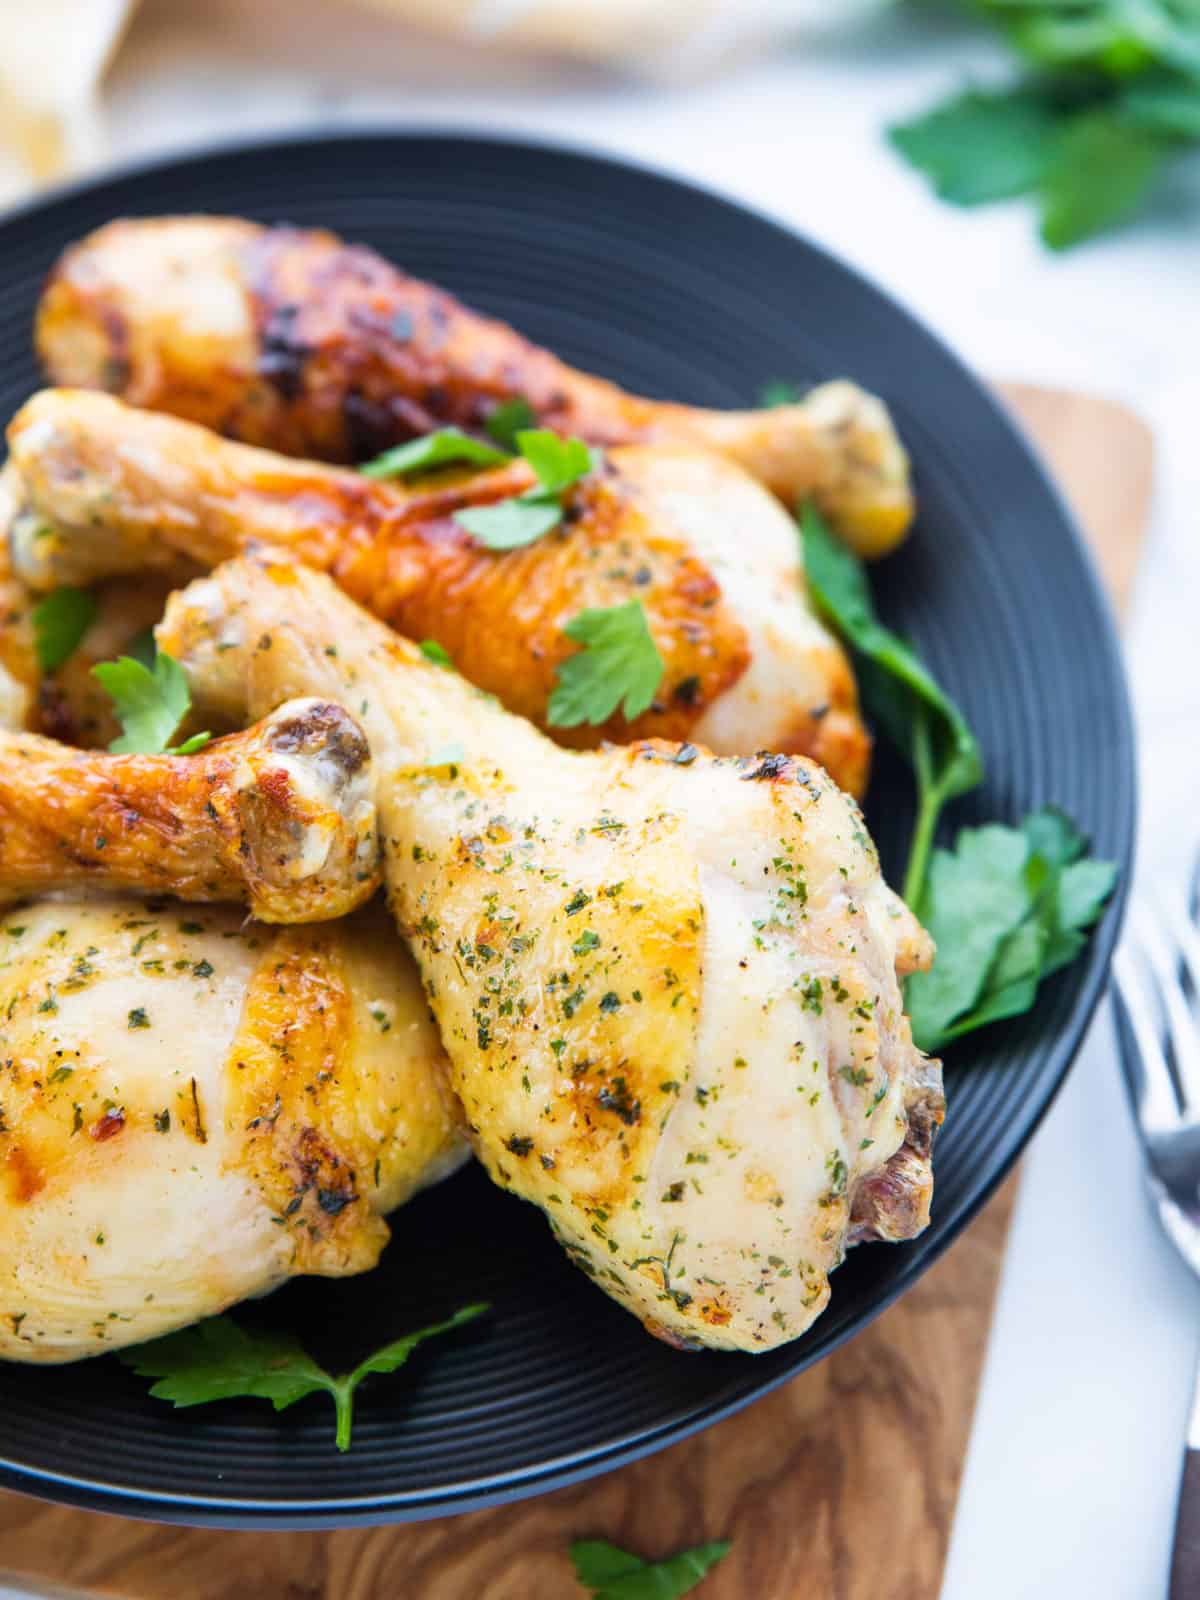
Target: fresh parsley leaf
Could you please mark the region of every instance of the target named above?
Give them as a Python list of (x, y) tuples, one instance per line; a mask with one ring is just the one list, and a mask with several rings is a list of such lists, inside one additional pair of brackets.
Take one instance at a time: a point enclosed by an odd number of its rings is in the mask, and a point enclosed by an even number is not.
[(167, 742), (190, 707), (190, 696), (184, 671), (171, 656), (159, 651), (151, 668), (128, 656), (93, 666), (92, 672), (109, 694), (124, 732), (108, 746), (114, 752), (125, 752), (190, 754), (201, 748), (212, 736), (207, 733), (194, 735), (178, 747), (171, 748)]
[(149, 626), (142, 630), (130, 640), (124, 653), (131, 658), (143, 664), (149, 669), (153, 669), (157, 648), (153, 626)]
[(270, 1399), (278, 1411), (325, 1386), (326, 1374), (313, 1362), (293, 1336), (245, 1328), (224, 1314), (119, 1353), (119, 1359), (139, 1376), (160, 1379), (150, 1390), (153, 1397), (171, 1401), (177, 1409), (237, 1396)]
[(520, 430), (516, 435), (517, 446), (538, 477), (539, 487), (489, 506), (456, 511), (453, 519), (488, 549), (505, 550), (528, 546), (560, 524), (563, 514), (562, 493), (600, 464), (601, 455), (576, 438), (564, 439), (549, 430)]
[(485, 425), (490, 436), (506, 449), (514, 453), (517, 448), (516, 437), (519, 432), (530, 428), (535, 420), (533, 409), (524, 398), (516, 398), (497, 405), (488, 416)]
[(798, 385), (786, 380), (772, 380), (763, 386), (759, 393), (758, 402), (761, 407), (770, 409), (799, 403), (803, 399), (805, 391)]
[(191, 736), (181, 744), (170, 748), (170, 753), (178, 755), (188, 755), (196, 752), (203, 748), (211, 741), (212, 735), (206, 731)]
[(350, 1448), (354, 1394), (362, 1381), (373, 1373), (390, 1373), (404, 1364), (418, 1344), (471, 1322), (489, 1308), (482, 1303), (461, 1308), (449, 1319), (417, 1331), (381, 1348), (348, 1373), (334, 1376), (315, 1363), (293, 1336), (243, 1327), (228, 1316), (218, 1316), (159, 1339), (118, 1353), (120, 1360), (140, 1376), (157, 1378), (150, 1395), (171, 1402), (178, 1408), (238, 1397), (268, 1398), (278, 1412), (313, 1393), (326, 1391), (334, 1401), (337, 1422), (336, 1441), (339, 1451)]
[(1194, 0), (971, 0), (972, 8), (991, 16), (1004, 30), (1014, 46), (1036, 64), (1053, 68), (1083, 69), (1117, 78), (1129, 77), (1157, 61), (1186, 68), (1200, 76), (1200, 11)]
[(692, 1592), (714, 1566), (727, 1555), (731, 1547), (730, 1541), (717, 1541), (692, 1548), (658, 1562), (647, 1562), (604, 1540), (580, 1540), (572, 1543), (570, 1551), (579, 1582), (593, 1592), (593, 1600), (676, 1600)]
[(981, 752), (967, 721), (909, 645), (878, 621), (863, 563), (845, 546), (835, 539), (813, 506), (804, 506), (800, 520), (808, 585), (818, 612), (836, 629), (853, 653), (864, 705), (913, 767), (917, 779), (918, 811), (903, 892), (905, 898), (914, 908), (919, 900), (937, 822), (946, 801), (977, 786), (983, 774)]
[(925, 174), (940, 197), (959, 206), (973, 206), (1030, 192), (1040, 186), (1053, 160), (1061, 134), (1062, 116), (1057, 108), (1025, 85), (994, 92), (969, 90), (933, 108), (929, 112), (889, 128), (889, 141), (910, 163)]
[(1148, 74), (1134, 80), (1120, 91), (1119, 104), (1123, 115), (1134, 123), (1163, 136), (1185, 140), (1200, 140), (1200, 79), (1176, 73), (1162, 72)]
[(1117, 882), (1117, 869), (1114, 863), (1085, 858), (1087, 840), (1065, 814), (1055, 808), (1047, 808), (1026, 818), (1022, 825), (1032, 853), (1040, 856), (1058, 872), (1055, 914), (1047, 930), (1042, 976), (1058, 970), (1073, 960), (1084, 944), (1083, 931), (1095, 921)]
[(34, 607), (32, 614), (37, 659), (43, 673), (53, 672), (74, 654), (96, 617), (98, 609), (96, 600), (90, 592), (72, 587), (62, 587), (49, 594)]
[(946, 1039), (953, 1020), (968, 1013), (979, 999), (1002, 943), (1032, 911), (1033, 900), (1025, 874), (1030, 852), (1027, 838), (1018, 830), (996, 824), (960, 831), (954, 851), (934, 850), (921, 900), (914, 908), (935, 940), (937, 955), (931, 971), (914, 976), (906, 990), (906, 1002), (915, 1038), (922, 1049), (931, 1050)]
[(653, 639), (641, 600), (634, 600), (608, 608), (583, 610), (565, 625), (566, 636), (585, 647), (562, 662), (557, 670), (558, 682), (549, 701), (548, 720), (551, 726), (570, 727), (586, 723), (598, 725), (607, 721), (620, 705), (625, 719), (632, 722), (652, 704), (666, 667)]
[(588, 447), (582, 440), (574, 437), (564, 438), (549, 430), (521, 430), (515, 437), (521, 454), (533, 468), (544, 491), (550, 494), (560, 494), (600, 464), (601, 453)]
[(906, 983), (906, 1003), (917, 1044), (930, 1053), (968, 1032), (1031, 1008), (1040, 982), (1071, 961), (1083, 946), (1085, 930), (1096, 921), (1116, 881), (1116, 865), (1083, 857), (1087, 842), (1064, 813), (1049, 808), (1028, 816), (1018, 829), (996, 824), (960, 831), (952, 851), (935, 850), (918, 913), (939, 947), (932, 971), (914, 975)]
[(972, 205), (1025, 192), (1038, 197), (1044, 242), (1062, 250), (1124, 219), (1140, 204), (1167, 158), (1185, 144), (1200, 140), (1200, 7), (1195, 0), (963, 0), (963, 8), (991, 19), (1036, 69), (1005, 90), (958, 94), (926, 114), (889, 130), (892, 144), (929, 177), (938, 193), (955, 204)]
[(1087, 840), (1070, 817), (1057, 808), (1047, 807), (1026, 817), (1020, 826), (1033, 852), (1054, 866), (1063, 867), (1079, 859), (1086, 850)]
[(562, 520), (563, 508), (556, 498), (544, 498), (539, 490), (527, 494), (503, 500), (493, 505), (462, 510), (454, 513), (454, 520), (465, 529), (482, 545), (492, 550), (506, 550), (523, 547), (533, 543), (557, 526)]
[(1098, 918), (1103, 907), (1114, 890), (1118, 876), (1117, 863), (1088, 859), (1073, 864), (1062, 871), (1059, 879), (1055, 922), (1051, 929), (1043, 964), (1043, 976), (1058, 970), (1072, 962), (1085, 943), (1083, 934)]
[(450, 464), (463, 463), (485, 466), (502, 464), (510, 458), (505, 451), (471, 437), (455, 427), (446, 427), (389, 450), (361, 466), (358, 471), (377, 480), (430, 470)]
[(864, 705), (908, 758), (916, 775), (918, 806), (903, 895), (933, 937), (938, 951), (931, 970), (908, 979), (904, 995), (916, 1043), (928, 1053), (985, 1024), (1029, 1010), (1041, 980), (1074, 958), (1113, 887), (1117, 869), (1111, 864), (1083, 859), (1087, 841), (1066, 815), (1050, 808), (1031, 814), (1018, 829), (999, 824), (960, 830), (953, 850), (932, 849), (937, 823), (946, 801), (978, 784), (983, 774), (979, 747), (962, 714), (909, 646), (877, 620), (864, 568), (856, 556), (833, 539), (816, 513), (805, 507), (800, 520), (809, 585), (818, 610), (837, 629), (853, 653)]
[(1054, 250), (1062, 250), (1115, 224), (1136, 209), (1157, 177), (1171, 146), (1161, 136), (1107, 110), (1097, 110), (1074, 120), (1058, 142), (1054, 156), (1041, 180), (1041, 237)]
[(580, 1583), (589, 1588), (596, 1590), (631, 1573), (644, 1570), (646, 1564), (643, 1559), (623, 1550), (606, 1540), (574, 1540), (570, 1547), (570, 1554)]
[(430, 638), (419, 642), (419, 648), (423, 656), (432, 663), (444, 668), (452, 668), (453, 664), (450, 654), (440, 643)]

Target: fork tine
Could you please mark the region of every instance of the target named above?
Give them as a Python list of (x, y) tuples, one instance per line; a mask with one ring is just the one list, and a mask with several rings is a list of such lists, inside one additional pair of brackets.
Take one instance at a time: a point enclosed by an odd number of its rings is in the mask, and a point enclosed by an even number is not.
[(1113, 997), (1120, 1049), (1119, 1054), (1134, 1112), (1144, 1136), (1168, 1133), (1180, 1125), (1180, 1109), (1169, 1067), (1159, 1041), (1156, 1008), (1129, 945), (1124, 943), (1115, 956), (1113, 969), (1116, 980)]
[(1200, 1007), (1200, 930), (1190, 910), (1186, 915), (1181, 905), (1173, 901), (1167, 906), (1166, 919), (1178, 948), (1179, 974), (1183, 982), (1194, 1015)]
[[(1166, 1014), (1167, 1047), (1166, 1054), (1185, 1111), (1200, 1108), (1200, 1029), (1180, 979), (1186, 978), (1195, 997), (1200, 991), (1200, 952), (1194, 932), (1177, 907), (1172, 905), (1138, 918), (1139, 942), (1157, 982), (1159, 999)], [(1178, 947), (1171, 949), (1162, 934), (1164, 921), (1178, 937)]]

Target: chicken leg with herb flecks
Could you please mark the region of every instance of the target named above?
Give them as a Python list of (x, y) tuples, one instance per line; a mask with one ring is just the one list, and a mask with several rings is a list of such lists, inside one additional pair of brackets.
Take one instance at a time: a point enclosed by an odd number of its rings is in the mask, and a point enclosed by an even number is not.
[(295, 1274), (345, 1275), (373, 1268), (389, 1235), (383, 1215), (460, 1164), (466, 1153), (443, 1077), (444, 1057), (411, 960), (375, 909), (330, 924), (281, 929), (246, 921), (240, 909), (48, 900), (9, 911), (0, 928), (0, 1279), (0, 1358), (63, 1363), (153, 1338), (273, 1289)]
[(495, 1181), (541, 1206), (573, 1260), (660, 1336), (678, 1345), (764, 1351), (802, 1334), (828, 1302), (829, 1275), (856, 1240), (912, 1238), (929, 1220), (931, 1139), (942, 1114), (939, 1067), (913, 1048), (897, 976), (929, 961), (929, 939), (884, 881), (858, 809), (814, 764), (783, 756), (731, 760), (656, 741), (596, 752), (563, 751), (366, 615), (321, 574), (265, 556), (231, 561), (171, 598), (158, 642), (180, 661), (202, 706), (222, 716), (258, 714), (299, 691), (336, 695), (353, 705), (371, 742), (392, 909), (418, 960), (473, 1143)]

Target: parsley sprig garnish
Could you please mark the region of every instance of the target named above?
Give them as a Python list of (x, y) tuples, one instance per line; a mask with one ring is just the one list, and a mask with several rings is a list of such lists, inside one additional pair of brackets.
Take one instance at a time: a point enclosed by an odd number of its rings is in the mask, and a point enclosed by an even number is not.
[(585, 647), (560, 663), (557, 684), (549, 700), (548, 721), (551, 726), (570, 727), (585, 723), (603, 725), (620, 707), (626, 720), (632, 721), (652, 705), (665, 669), (640, 599), (609, 607), (583, 610), (565, 625), (565, 635)]
[[(550, 725), (563, 727), (604, 724), (620, 707), (630, 722), (651, 705), (665, 670), (639, 599), (619, 606), (583, 610), (565, 625), (566, 636), (585, 647), (562, 663), (547, 711)], [(486, 425), (496, 439), (517, 449), (536, 474), (537, 486), (489, 505), (465, 508), (454, 513), (454, 520), (484, 547), (498, 551), (527, 547), (562, 523), (565, 493), (600, 465), (602, 455), (577, 438), (564, 438), (551, 430), (523, 427), (533, 414), (526, 402), (517, 399), (495, 408)], [(462, 461), (489, 464), (510, 459), (502, 450), (474, 439), (455, 428), (446, 428), (388, 452), (360, 469), (371, 476), (386, 477)], [(451, 666), (450, 656), (438, 642), (426, 639), (419, 648), (436, 665)]]
[(536, 474), (538, 486), (490, 506), (470, 508), (456, 512), (453, 519), (488, 549), (505, 550), (523, 547), (536, 541), (561, 523), (564, 512), (563, 496), (566, 490), (599, 466), (601, 455), (576, 438), (565, 439), (549, 430), (524, 430), (515, 433), (517, 448)]
[(934, 833), (946, 802), (979, 784), (983, 773), (979, 746), (964, 716), (909, 645), (878, 621), (864, 569), (856, 556), (834, 539), (814, 510), (806, 506), (800, 520), (809, 587), (818, 610), (841, 635), (853, 654), (864, 706), (914, 768), (918, 800), (903, 895), (933, 937), (938, 950), (932, 970), (909, 977), (904, 994), (916, 1043), (929, 1053), (989, 1023), (1030, 1010), (1040, 982), (1075, 958), (1116, 882), (1116, 865), (1086, 858), (1087, 840), (1063, 813), (1049, 808), (1033, 813), (1015, 828), (998, 823), (959, 831), (953, 850), (933, 849)]
[(348, 1373), (334, 1376), (314, 1361), (293, 1335), (250, 1329), (223, 1315), (119, 1353), (119, 1359), (140, 1376), (157, 1378), (149, 1393), (180, 1408), (226, 1399), (248, 1397), (268, 1399), (279, 1412), (311, 1394), (325, 1391), (333, 1400), (336, 1413), (336, 1445), (342, 1452), (350, 1447), (354, 1396), (362, 1381), (373, 1373), (391, 1373), (404, 1365), (417, 1347), (430, 1338), (453, 1331), (483, 1314), (489, 1308), (483, 1303), (463, 1307), (445, 1321), (420, 1329), (380, 1348)]
[(500, 445), (511, 452), (517, 451), (517, 436), (520, 432), (533, 428), (536, 419), (532, 408), (527, 400), (518, 397), (497, 405), (488, 416), (485, 425), (488, 433)]
[(580, 1584), (592, 1591), (593, 1600), (677, 1600), (692, 1592), (714, 1566), (728, 1554), (731, 1544), (727, 1541), (715, 1541), (686, 1550), (656, 1562), (647, 1562), (605, 1540), (577, 1540), (570, 1545), (570, 1552)]
[(862, 697), (895, 745), (909, 759), (917, 778), (918, 812), (903, 891), (910, 906), (918, 901), (938, 820), (947, 801), (977, 786), (984, 773), (978, 744), (960, 709), (951, 701), (910, 646), (878, 621), (865, 570), (858, 558), (833, 535), (810, 504), (800, 514), (807, 582), (818, 609), (852, 648)]
[(91, 671), (109, 694), (124, 732), (108, 746), (112, 752), (191, 754), (202, 748), (212, 737), (209, 732), (198, 733), (174, 748), (167, 743), (190, 708), (191, 702), (186, 676), (176, 660), (164, 652), (156, 651), (151, 667), (131, 656), (122, 656), (116, 661), (97, 664)]
[(1000, 89), (967, 89), (888, 131), (894, 148), (927, 176), (940, 197), (955, 205), (970, 206), (1026, 195), (1038, 205), (1043, 242), (1055, 249), (1065, 249), (1125, 219), (1145, 202), (1175, 156), (1200, 142), (1200, 9), (1195, 0), (967, 0), (967, 9), (994, 22), (1031, 69)]
[(511, 458), (506, 451), (472, 437), (454, 427), (446, 427), (391, 449), (361, 466), (358, 470), (366, 476), (383, 479), (431, 470), (443, 466), (460, 463), (484, 466), (503, 464)]
[(921, 917), (939, 947), (933, 970), (912, 976), (906, 985), (906, 1003), (917, 1043), (928, 1052), (986, 1024), (1031, 1009), (1039, 982), (1074, 959), (1084, 944), (1084, 931), (1096, 921), (1117, 880), (1116, 864), (1084, 858), (1087, 841), (1065, 814), (1050, 808), (1029, 815), (1017, 829), (997, 824), (959, 831), (953, 851), (935, 850), (921, 904)]
[(513, 449), (529, 463), (538, 478), (537, 486), (487, 506), (467, 508), (454, 513), (454, 520), (489, 550), (519, 549), (536, 541), (561, 523), (564, 514), (563, 493), (600, 464), (601, 454), (576, 438), (563, 438), (554, 432), (521, 426), (531, 414), (525, 402), (515, 401), (496, 409), (488, 420), (488, 428), (506, 449), (474, 438), (454, 427), (447, 427), (388, 451), (358, 469), (365, 475), (380, 479), (426, 471), (457, 463), (490, 466), (510, 462)]

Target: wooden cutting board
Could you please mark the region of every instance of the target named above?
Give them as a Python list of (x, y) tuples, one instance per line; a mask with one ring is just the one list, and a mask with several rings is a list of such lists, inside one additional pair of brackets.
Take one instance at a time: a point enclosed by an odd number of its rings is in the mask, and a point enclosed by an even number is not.
[[(411, 1526), (310, 1534), (218, 1533), (178, 1529), (54, 1507), (18, 1495), (0, 1495), (0, 1578), (41, 1592), (122, 1600), (490, 1600), (570, 1600), (580, 1595), (565, 1551), (574, 1536), (601, 1535), (645, 1555), (660, 1555), (707, 1539), (732, 1538), (734, 1551), (701, 1588), (708, 1600), (937, 1600), (1014, 1195), (1011, 1179), (951, 1251), (898, 1304), (828, 1360), (729, 1420), (662, 1453), (589, 1483), (509, 1507)], [(1003, 392), (1036, 438), (1080, 518), (1118, 605), (1128, 597), (1149, 507), (1153, 445), (1144, 424), (1118, 405), (1087, 395), (1010, 385)]]

